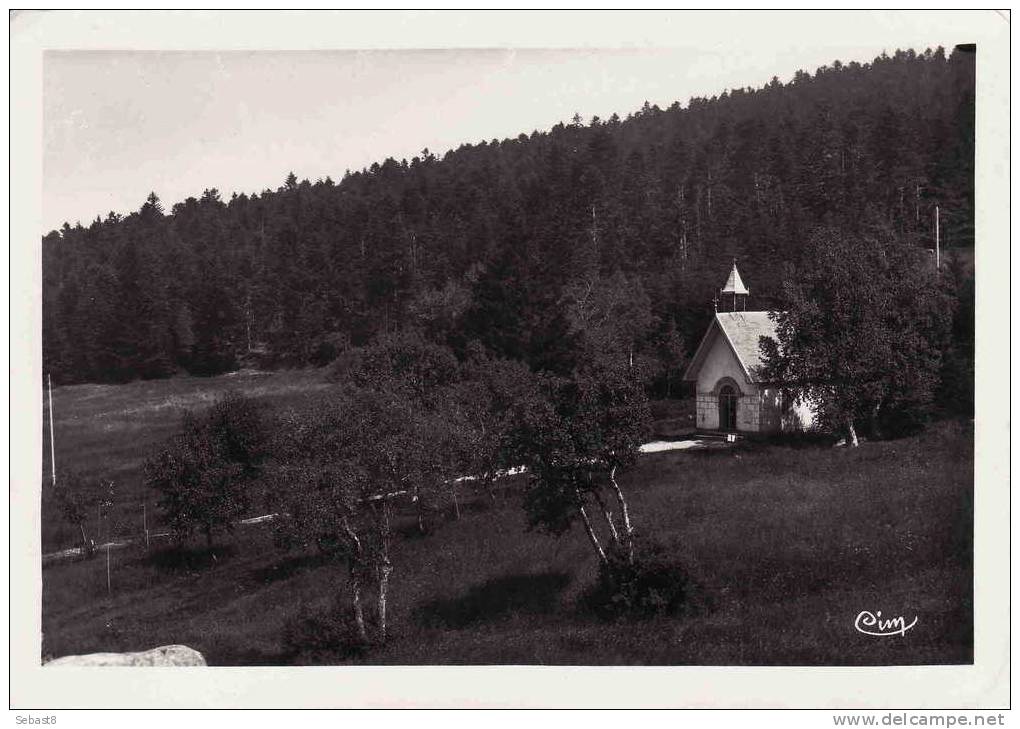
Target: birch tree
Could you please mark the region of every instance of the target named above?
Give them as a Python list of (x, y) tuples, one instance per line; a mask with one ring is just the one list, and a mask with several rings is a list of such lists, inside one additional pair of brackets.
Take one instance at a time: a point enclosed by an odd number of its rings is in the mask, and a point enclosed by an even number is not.
[[(395, 569), (391, 558), (392, 524), (395, 502), (411, 498), (428, 471), (426, 423), (410, 402), (394, 395), (358, 390), (336, 395), (310, 413), (289, 416), (286, 428), (291, 433), (284, 438), (275, 478), (286, 515), (278, 521), (277, 536), (280, 546), (313, 548), (328, 556), (346, 578), (346, 589), (336, 589), (345, 598), (360, 641), (379, 644), (386, 641), (390, 577)], [(375, 610), (365, 609), (374, 592)]]
[(789, 269), (784, 287), (784, 308), (775, 315), (778, 340), (763, 338), (761, 344), (766, 363), (766, 378), (795, 385), (799, 398), (807, 399), (818, 409), (821, 422), (836, 432), (845, 432), (847, 445), (858, 445), (858, 424), (877, 421), (885, 412), (921, 412), (931, 405), (951, 324), (952, 304), (945, 285), (927, 259), (924, 250), (909, 245), (884, 225), (862, 225), (855, 231), (823, 227), (813, 234), (807, 253), (799, 266)]
[(492, 502), (496, 502), (496, 481), (501, 475), (523, 463), (522, 457), (515, 448), (516, 411), (525, 403), (533, 401), (532, 376), (526, 365), (520, 362), (481, 356), (467, 367), (465, 379), (447, 390), (444, 399), (451, 414), (451, 421), (460, 423), (463, 474), (471, 477), (489, 497)]
[(638, 377), (625, 362), (588, 365), (568, 379), (543, 376), (538, 379), (538, 395), (517, 409), (519, 452), (525, 459), (531, 480), (525, 503), (532, 524), (558, 534), (568, 531), (575, 521), (579, 521), (601, 565), (611, 571), (616, 557), (622, 556), (628, 565), (634, 561), (635, 524), (626, 495), (617, 478), (619, 471), (633, 463), (651, 422), (648, 404)]

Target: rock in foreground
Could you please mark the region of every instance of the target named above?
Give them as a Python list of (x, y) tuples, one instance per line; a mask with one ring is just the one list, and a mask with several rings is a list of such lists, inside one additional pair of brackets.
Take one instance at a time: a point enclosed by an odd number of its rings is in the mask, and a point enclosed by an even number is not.
[(155, 648), (148, 651), (129, 653), (100, 653), (66, 656), (47, 662), (45, 666), (84, 666), (88, 667), (109, 666), (130, 666), (134, 667), (149, 666), (207, 666), (206, 661), (200, 652), (183, 645), (169, 645)]

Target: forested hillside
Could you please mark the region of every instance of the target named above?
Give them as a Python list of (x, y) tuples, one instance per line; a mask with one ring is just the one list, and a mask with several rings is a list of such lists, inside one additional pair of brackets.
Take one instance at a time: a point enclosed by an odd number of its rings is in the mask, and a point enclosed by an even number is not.
[[(815, 226), (828, 225), (852, 230), (863, 221), (878, 222), (919, 250), (934, 247), (934, 205), (940, 205), (942, 247), (967, 250), (974, 244), (974, 51), (958, 48), (948, 58), (942, 49), (884, 55), (870, 64), (833, 65), (758, 89), (739, 89), (663, 109), (648, 105), (625, 118), (575, 120), (527, 136), (465, 145), (438, 158), (426, 150), (410, 162), (387, 159), (369, 169), (311, 183), (291, 174), (280, 189), (223, 198), (215, 188), (171, 206), (152, 193), (137, 212), (51, 232), (43, 238), (43, 364), (56, 383), (162, 377), (181, 371), (207, 375), (250, 363), (265, 367), (328, 363), (349, 346), (367, 343), (380, 333), (413, 326), (462, 355), (478, 343), (503, 356), (528, 361), (534, 368), (566, 369), (575, 356), (572, 333), (598, 326), (604, 334), (584, 341), (646, 357), (669, 373), (697, 343), (733, 257), (738, 257), (755, 309), (779, 304), (784, 265), (797, 260)], [(964, 320), (953, 329), (958, 339), (974, 336)]]

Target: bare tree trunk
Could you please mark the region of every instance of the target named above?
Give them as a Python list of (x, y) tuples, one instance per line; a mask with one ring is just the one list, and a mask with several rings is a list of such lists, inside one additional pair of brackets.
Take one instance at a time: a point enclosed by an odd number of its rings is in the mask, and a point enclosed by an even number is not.
[(414, 498), (417, 510), (417, 524), (419, 533), (424, 535), (427, 530), (427, 526), (423, 503), (422, 495), (419, 487), (415, 485), (414, 492)]
[(486, 487), (489, 493), (492, 504), (496, 505), (501, 502), (499, 488), (497, 482), (499, 478), (498, 471), (499, 473), (498, 463), (494, 462), (490, 462), (484, 476)]
[(252, 326), (251, 303), (251, 293), (249, 290), (246, 297), (245, 311), (247, 343), (247, 351), (249, 354), (252, 350)]
[(386, 617), (387, 605), (387, 596), (389, 576), (392, 571), (392, 566), (387, 557), (379, 566), (378, 599), (379, 631), (379, 643), (385, 643), (387, 634), (387, 621)]
[(848, 417), (846, 421), (847, 431), (847, 444), (852, 447), (858, 447), (859, 443), (858, 438), (852, 417)]
[(874, 406), (870, 415), (870, 432), (869, 434), (872, 439), (877, 439), (881, 437), (879, 416), (881, 407), (881, 403), (879, 403)]
[(602, 511), (610, 532), (614, 546), (618, 547), (620, 543), (619, 534), (612, 513), (607, 507), (598, 491), (593, 491), (594, 498)]
[(587, 534), (592, 544), (598, 555), (600, 561), (604, 566), (608, 567), (608, 560), (604, 550), (593, 528), (585, 508), (579, 492), (575, 490), (577, 498), (578, 508)]
[(451, 486), (451, 490), (455, 513), (455, 519), (459, 520), (461, 518), (461, 514), (460, 510), (456, 483), (452, 481)]
[(388, 556), (389, 530), (389, 504), (385, 500), (382, 507), (383, 519), (380, 544), (381, 548), (380, 561), (378, 572), (378, 601), (379, 635), (380, 643), (386, 642), (387, 627), (386, 618), (388, 585), (389, 577), (392, 571), (392, 565)]
[(352, 560), (350, 564), (350, 583), (352, 595), (352, 604), (353, 614), (359, 637), (363, 643), (369, 642), (361, 599), (361, 585), (360, 578), (357, 573), (356, 563)]
[(341, 523), (343, 528), (354, 549), (354, 556), (349, 561), (349, 578), (352, 594), (352, 609), (359, 636), (363, 642), (368, 643), (369, 640), (365, 623), (363, 609), (361, 601), (361, 578), (357, 570), (363, 556), (362, 544), (356, 533), (351, 526), (348, 517), (342, 516)]
[(632, 563), (634, 558), (633, 526), (629, 516), (629, 508), (623, 493), (616, 480), (616, 466), (613, 466), (610, 471), (609, 478), (611, 484), (616, 494), (620, 506), (627, 538), (628, 557)]
[(81, 531), (82, 545), (81, 550), (83, 558), (88, 558), (93, 555), (95, 547), (95, 543), (88, 539), (85, 529), (84, 521), (79, 523), (80, 533)]

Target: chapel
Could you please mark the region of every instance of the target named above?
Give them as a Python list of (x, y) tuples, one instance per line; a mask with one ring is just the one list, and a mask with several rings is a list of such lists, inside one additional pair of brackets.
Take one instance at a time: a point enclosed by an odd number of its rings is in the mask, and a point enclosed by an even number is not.
[[(773, 311), (747, 311), (750, 291), (745, 285), (734, 261), (728, 277), (716, 300), (716, 311), (684, 375), (684, 380), (694, 383), (696, 402), (696, 426), (701, 431), (732, 433), (765, 433), (798, 432), (812, 429), (816, 414), (810, 403), (796, 397), (796, 391), (780, 382), (772, 382), (765, 377), (761, 346), (762, 337), (778, 341)], [(718, 310), (729, 305), (730, 311)]]

